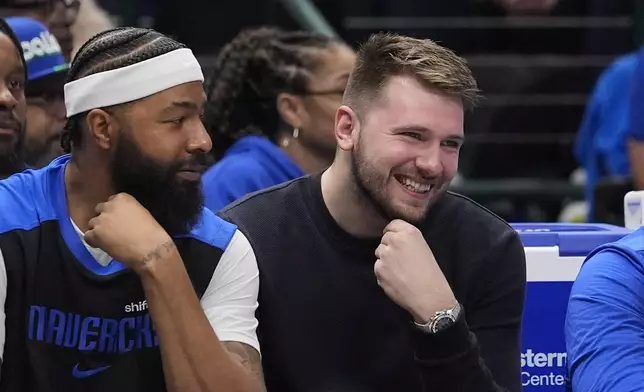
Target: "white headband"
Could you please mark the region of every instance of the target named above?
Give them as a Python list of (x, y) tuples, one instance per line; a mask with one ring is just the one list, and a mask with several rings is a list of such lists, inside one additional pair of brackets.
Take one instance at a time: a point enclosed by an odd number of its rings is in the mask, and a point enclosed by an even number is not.
[(67, 117), (93, 109), (134, 101), (185, 83), (198, 81), (203, 82), (204, 78), (201, 67), (190, 49), (182, 48), (132, 65), (87, 76), (64, 85), (64, 92)]

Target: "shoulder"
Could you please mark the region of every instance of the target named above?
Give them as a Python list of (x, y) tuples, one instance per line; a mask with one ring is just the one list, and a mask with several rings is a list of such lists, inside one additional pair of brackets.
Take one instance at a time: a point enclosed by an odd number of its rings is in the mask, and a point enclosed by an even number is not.
[[(644, 228), (619, 241), (603, 245), (595, 249), (585, 260), (572, 286), (568, 308), (567, 323), (567, 330), (574, 333), (575, 328), (586, 322), (595, 323), (597, 314), (613, 312), (613, 317), (634, 311), (640, 317), (644, 312), (644, 302), (641, 296), (642, 287), (644, 287), (644, 252), (641, 248), (644, 237)], [(640, 242), (635, 246), (631, 246), (630, 242)]]
[(265, 167), (255, 158), (247, 154), (233, 155), (226, 157), (208, 170), (203, 177), (202, 183), (205, 201), (206, 206), (210, 208), (215, 212), (232, 202), (248, 194), (258, 190), (263, 189), (274, 184)]
[(53, 196), (50, 191), (50, 185), (55, 181), (49, 168), (35, 170), (28, 170), (11, 176), (4, 180), (0, 181), (0, 233), (16, 230), (29, 230), (34, 228), (44, 221), (57, 219), (52, 200)]
[(218, 214), (237, 223), (238, 220), (243, 221), (252, 220), (268, 222), (266, 218), (268, 214), (274, 217), (287, 216), (286, 211), (292, 211), (300, 205), (307, 188), (308, 182), (313, 180), (308, 176), (300, 178), (269, 187), (249, 194), (242, 198), (232, 203), (218, 213)]
[(437, 259), (445, 266), (450, 265), (457, 266), (459, 275), (473, 285), (482, 287), (495, 279), (507, 279), (513, 282), (525, 282), (527, 271), (525, 251), (523, 244), (517, 232), (506, 222), (498, 216), (484, 207), (464, 196), (449, 192), (433, 209), (429, 216), (423, 231), (426, 239), (435, 252)]
[(507, 222), (491, 211), (467, 197), (453, 192), (447, 192), (443, 199), (435, 206), (437, 212), (431, 216), (432, 223), (442, 226), (449, 226), (451, 227), (457, 241), (477, 244), (479, 246), (485, 248), (493, 247), (501, 241), (506, 241), (511, 238), (519, 242), (519, 237), (517, 233)]
[(235, 225), (217, 216), (210, 209), (203, 207), (198, 223), (194, 226), (188, 234), (178, 237), (181, 238), (191, 238), (223, 251), (226, 250), (232, 241), (238, 228)]
[(603, 71), (600, 75), (598, 83), (605, 83), (614, 78), (629, 78), (633, 76), (635, 71), (639, 64), (639, 53), (630, 53), (618, 58)]
[(580, 270), (580, 274), (589, 274), (617, 273), (620, 271), (633, 271), (640, 275), (644, 276), (644, 227), (643, 227), (617, 241), (601, 245), (593, 250), (587, 257)]
[(256, 178), (261, 177), (266, 171), (264, 166), (255, 155), (249, 154), (235, 154), (226, 156), (209, 168), (204, 174), (203, 181), (205, 185), (212, 184), (218, 184), (229, 181), (233, 179), (237, 181), (241, 179)]

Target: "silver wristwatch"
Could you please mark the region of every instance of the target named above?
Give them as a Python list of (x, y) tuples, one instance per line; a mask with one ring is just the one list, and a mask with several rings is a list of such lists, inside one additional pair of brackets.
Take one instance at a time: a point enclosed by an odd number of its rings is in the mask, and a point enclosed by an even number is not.
[(422, 331), (426, 333), (434, 334), (447, 328), (456, 322), (461, 312), (461, 306), (458, 302), (453, 308), (440, 311), (436, 312), (432, 318), (425, 324), (421, 324), (414, 322), (415, 326)]

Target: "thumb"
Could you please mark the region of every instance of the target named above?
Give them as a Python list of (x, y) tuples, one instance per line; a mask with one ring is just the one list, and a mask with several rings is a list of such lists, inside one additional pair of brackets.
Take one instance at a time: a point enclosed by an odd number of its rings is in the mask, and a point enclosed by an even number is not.
[(95, 232), (92, 228), (92, 230), (89, 230), (84, 233), (84, 239), (86, 243), (90, 246), (94, 248), (100, 248), (97, 243), (97, 237)]

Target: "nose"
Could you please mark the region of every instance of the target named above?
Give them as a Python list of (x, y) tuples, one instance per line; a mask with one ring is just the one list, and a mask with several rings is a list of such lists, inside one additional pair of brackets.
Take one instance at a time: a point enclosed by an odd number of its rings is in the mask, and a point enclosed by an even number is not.
[(199, 119), (191, 130), (190, 136), (188, 141), (187, 150), (190, 153), (195, 155), (206, 154), (212, 149), (212, 141), (203, 124)]
[(427, 146), (417, 158), (416, 163), (417, 168), (423, 173), (429, 176), (435, 176), (439, 175), (443, 171), (443, 167), (441, 159), (441, 148), (440, 143), (431, 143), (431, 145)]
[(6, 109), (13, 110), (18, 102), (16, 98), (8, 86), (4, 83), (0, 83), (0, 105)]

